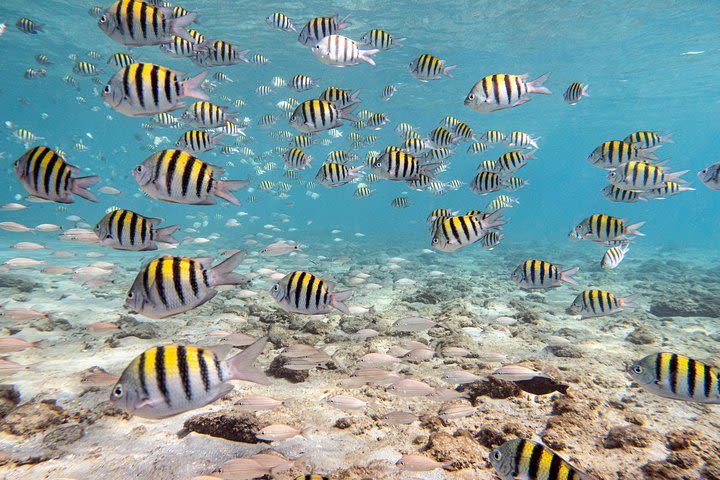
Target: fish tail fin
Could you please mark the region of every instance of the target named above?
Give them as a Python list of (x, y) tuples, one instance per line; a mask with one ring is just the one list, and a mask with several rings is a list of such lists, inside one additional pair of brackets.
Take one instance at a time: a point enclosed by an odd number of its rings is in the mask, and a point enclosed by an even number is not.
[(335, 308), (345, 314), (350, 314), (349, 308), (345, 305), (344, 301), (353, 296), (354, 292), (353, 290), (345, 290), (347, 291), (335, 292), (331, 294), (331, 299), (330, 304)]
[(687, 185), (687, 181), (686, 180), (681, 178), (681, 176), (688, 172), (690, 170), (685, 170), (681, 171), (669, 173), (664, 174), (665, 181), (669, 181), (677, 183), (681, 185)]
[(359, 97), (361, 90), (359, 89), (350, 94), (349, 99), (349, 103), (359, 103), (360, 101)]
[(154, 239), (159, 242), (171, 244), (175, 245), (179, 243), (172, 235), (174, 233), (180, 228), (180, 225), (174, 225), (162, 228), (161, 228), (154, 231)]
[(393, 39), (393, 46), (395, 47), (404, 46), (404, 43), (407, 39), (404, 37), (402, 38)]
[(370, 56), (375, 54), (379, 52), (379, 49), (372, 49), (368, 50), (360, 50), (359, 53), (359, 59), (368, 63), (374, 66), (376, 64), (375, 62)]
[(560, 280), (564, 281), (573, 285), (577, 285), (577, 282), (571, 277), (579, 271), (579, 267), (575, 267), (561, 272), (560, 275)]
[(209, 100), (210, 97), (200, 88), (209, 72), (208, 70), (203, 72), (182, 82), (182, 96), (190, 97), (195, 98), (202, 100)]
[(551, 94), (552, 92), (547, 88), (543, 86), (544, 82), (550, 77), (550, 73), (548, 72), (533, 80), (527, 83), (528, 90), (530, 93), (545, 94)]
[(221, 180), (217, 182), (217, 186), (215, 190), (215, 195), (235, 205), (240, 205), (240, 201), (232, 192), (246, 187), (251, 182), (244, 180)]
[(586, 85), (584, 85), (581, 92), (581, 96), (590, 97), (589, 92), (588, 94), (589, 84)]
[(646, 222), (642, 221), (644, 222), (640, 222), (627, 226), (625, 230), (625, 235), (645, 236), (646, 235), (642, 233), (637, 230), (642, 227)]
[(87, 188), (96, 184), (100, 181), (100, 176), (88, 176), (86, 177), (74, 178), (72, 182), (71, 192), (77, 195), (90, 201), (98, 203), (99, 201), (95, 195), (87, 189)]
[(344, 17), (338, 22), (338, 31), (342, 30), (351, 26), (353, 24), (347, 21), (351, 14), (349, 14)]
[(216, 145), (220, 143), (223, 137), (227, 135), (227, 133), (223, 132), (221, 132), (211, 137), (210, 140), (211, 144)]
[(657, 156), (653, 153), (656, 150), (661, 146), (659, 145), (655, 145), (657, 146), (649, 147), (650, 148), (637, 149), (638, 151), (638, 157), (645, 159), (652, 160), (657, 160)]
[(171, 20), (171, 30), (172, 34), (182, 38), (194, 44), (195, 40), (185, 28), (187, 26), (194, 22), (198, 17), (198, 13), (193, 12)]
[(480, 223), (482, 230), (496, 229), (500, 229), (506, 222), (500, 210), (494, 212), (485, 218), (481, 220), (478, 216)]
[(211, 286), (226, 285), (235, 285), (248, 283), (247, 278), (241, 275), (234, 273), (233, 270), (238, 266), (245, 256), (244, 252), (240, 251), (232, 255), (219, 264), (209, 270), (209, 282)]
[(230, 358), (227, 362), (231, 378), (237, 380), (242, 380), (264, 385), (269, 385), (270, 381), (262, 371), (252, 365), (257, 358), (263, 351), (269, 337), (265, 336), (260, 338), (236, 355)]
[(454, 78), (452, 74), (448, 73), (451, 71), (456, 69), (457, 67), (457, 65), (451, 65), (443, 68), (442, 73), (444, 75), (450, 78)]
[(640, 308), (640, 306), (635, 300), (636, 295), (629, 295), (629, 296), (621, 298), (617, 298), (619, 303), (622, 308)]
[(661, 135), (659, 136), (661, 144), (662, 143), (676, 143), (671, 139), (672, 133), (666, 133), (668, 134)]
[(247, 50), (243, 50), (238, 52), (238, 58), (242, 61), (246, 63), (249, 63), (249, 60), (244, 56), (250, 52), (250, 51), (248, 48)]
[(359, 118), (355, 116), (352, 112), (357, 106), (357, 104), (351, 104), (339, 110), (339, 114), (340, 118), (355, 122), (359, 121)]

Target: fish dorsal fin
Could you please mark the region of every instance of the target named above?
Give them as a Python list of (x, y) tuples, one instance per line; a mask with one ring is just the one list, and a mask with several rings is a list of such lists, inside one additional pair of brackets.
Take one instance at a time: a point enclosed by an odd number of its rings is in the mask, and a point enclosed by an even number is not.
[(221, 344), (217, 345), (203, 347), (207, 350), (211, 351), (221, 360), (226, 359), (229, 353), (233, 346), (229, 344)]
[(192, 260), (198, 262), (203, 268), (208, 269), (212, 266), (214, 259), (213, 257), (193, 257)]
[(146, 217), (146, 220), (154, 227), (156, 227), (160, 225), (163, 221), (163, 219), (161, 218), (150, 218)]

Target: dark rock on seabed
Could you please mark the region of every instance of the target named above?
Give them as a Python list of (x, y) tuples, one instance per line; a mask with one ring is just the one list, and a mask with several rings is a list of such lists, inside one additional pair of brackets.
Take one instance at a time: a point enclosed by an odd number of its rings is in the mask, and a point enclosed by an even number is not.
[(249, 415), (231, 410), (196, 415), (185, 421), (184, 428), (193, 432), (243, 443), (260, 443), (255, 434), (260, 428), (256, 419)]

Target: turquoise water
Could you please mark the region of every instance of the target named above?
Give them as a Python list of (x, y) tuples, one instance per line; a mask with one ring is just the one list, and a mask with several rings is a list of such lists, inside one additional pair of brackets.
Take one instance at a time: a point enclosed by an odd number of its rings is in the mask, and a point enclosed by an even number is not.
[[(213, 89), (210, 100), (224, 106), (221, 96), (245, 100), (246, 107), (228, 109), (252, 120), (246, 131), (254, 155), (221, 155), (218, 149), (196, 155), (207, 162), (225, 167), (227, 179), (250, 179), (250, 188), (236, 192), (243, 205), (192, 206), (166, 203), (143, 196), (130, 171), (153, 153), (148, 148), (156, 137), (169, 139), (159, 148), (172, 148), (184, 129), (142, 128), (150, 117), (129, 118), (107, 107), (98, 94), (116, 70), (105, 62), (112, 53), (129, 52), (138, 60), (197, 74), (204, 70), (189, 60), (167, 57), (155, 46), (127, 48), (106, 37), (88, 11), (93, 3), (72, 1), (25, 2), (6, 0), (0, 6), (0, 20), (8, 23), (0, 42), (0, 79), (2, 131), (0, 147), (5, 178), (0, 187), (0, 205), (16, 201), (30, 207), (21, 211), (0, 211), (0, 219), (30, 226), (49, 222), (69, 229), (78, 225), (67, 217), (75, 214), (91, 227), (114, 205), (182, 226), (175, 238), (210, 237), (209, 244), (182, 244), (178, 250), (134, 253), (58, 241), (56, 233), (12, 233), (0, 229), (0, 261), (23, 256), (75, 268), (97, 259), (82, 258), (88, 251), (101, 252), (121, 267), (110, 285), (82, 289), (67, 277), (46, 280), (36, 269), (0, 272), (0, 276), (37, 280), (53, 292), (71, 290), (72, 306), (34, 291), (20, 296), (8, 293), (12, 307), (36, 308), (70, 318), (86, 301), (100, 312), (93, 321), (113, 321), (125, 314), (124, 297), (142, 263), (160, 253), (219, 256), (223, 249), (244, 249), (254, 254), (267, 244), (288, 239), (302, 244), (306, 256), (262, 258), (241, 268), (245, 274), (267, 264), (282, 274), (300, 268), (347, 282), (357, 270), (373, 274), (383, 289), (376, 292), (358, 290), (354, 304), (386, 308), (393, 321), (403, 316), (396, 304), (407, 293), (392, 282), (409, 277), (426, 289), (433, 269), (460, 285), (472, 286), (475, 299), (452, 296), (451, 303), (466, 301), (487, 315), (506, 312), (524, 298), (508, 277), (517, 264), (532, 257), (580, 267), (579, 286), (550, 293), (548, 303), (529, 301), (536, 313), (558, 319), (580, 289), (595, 287), (611, 288), (620, 293), (639, 293), (644, 312), (624, 323), (590, 327), (589, 337), (603, 338), (608, 329), (633, 327), (645, 322), (661, 331), (661, 321), (645, 312), (657, 300), (677, 295), (696, 305), (708, 301), (716, 312), (717, 278), (720, 194), (699, 182), (695, 173), (718, 160), (715, 121), (720, 115), (716, 84), (720, 43), (717, 32), (720, 11), (713, 2), (506, 2), (463, 1), (445, 2), (251, 2), (190, 0), (181, 6), (201, 15), (194, 27), (211, 39), (222, 39), (271, 59), (271, 63), (214, 67), (234, 80)], [(536, 158), (516, 173), (530, 184), (512, 194), (521, 203), (505, 211), (504, 241), (490, 253), (477, 244), (453, 253), (421, 253), (431, 247), (426, 218), (431, 209), (482, 210), (497, 194), (478, 196), (468, 188), (480, 161), (495, 159), (508, 150), (500, 144), (480, 155), (467, 155), (468, 141), (459, 143), (439, 181), (461, 180), (460, 188), (438, 195), (410, 189), (403, 182), (377, 181), (371, 198), (354, 198), (357, 182), (332, 189), (285, 179), (283, 161), (274, 148), (288, 145), (269, 136), (273, 131), (294, 131), (276, 105), (280, 100), (316, 98), (328, 86), (361, 91), (359, 108), (386, 114), (391, 121), (378, 131), (363, 129), (359, 134), (379, 136), (374, 146), (353, 149), (362, 165), (367, 152), (403, 142), (394, 127), (406, 121), (424, 136), (448, 114), (470, 125), (478, 138), (485, 130), (522, 131), (540, 138)], [(638, 129), (671, 133), (673, 142), (656, 151), (671, 171), (685, 170), (692, 190), (667, 199), (625, 204), (611, 202), (602, 196), (607, 172), (589, 164), (586, 157), (605, 140), (622, 139)], [(28, 143), (62, 149), (83, 174), (101, 176), (99, 185), (117, 188), (121, 195), (98, 194), (99, 204), (78, 198), (70, 205), (26, 202), (27, 193), (13, 174), (12, 163), (27, 150), (12, 134), (21, 127), (44, 139)], [(270, 29), (264, 19), (277, 10), (291, 18), (299, 33), (305, 22), (318, 15), (350, 14), (351, 26), (340, 33), (356, 40), (373, 27), (406, 38), (403, 46), (374, 54), (375, 67), (365, 63), (340, 69), (321, 64), (297, 39), (297, 33)], [(530, 103), (484, 115), (463, 106), (463, 100), (478, 79), (494, 73), (529, 74), (531, 79), (550, 71), (549, 95), (532, 95)], [(590, 242), (573, 242), (566, 236), (581, 220), (597, 212), (646, 223), (618, 271), (600, 271), (598, 265), (605, 249)], [(172, 341), (208, 344), (207, 331), (240, 327), (218, 321), (206, 305), (201, 327), (175, 328), (108, 356), (105, 345), (96, 342), (71, 373), (102, 362), (116, 374), (143, 348)], [(719, 353), (708, 337), (718, 330), (718, 318), (703, 317), (695, 321), (710, 333), (694, 343), (680, 328), (665, 344), (705, 359)], [(409, 75), (407, 64), (425, 52), (458, 66), (449, 78), (423, 83)], [(332, 140), (329, 146), (316, 144), (303, 150), (313, 156), (312, 166), (299, 174), (311, 183), (329, 151), (350, 148), (349, 133), (359, 131), (346, 121), (339, 139), (320, 132), (316, 137)], [(301, 93), (280, 86), (269, 96), (257, 96), (256, 87), (297, 74), (308, 75), (320, 86)], [(616, 366), (615, 379), (622, 382), (621, 358), (658, 351), (626, 344), (618, 336), (606, 363)], [(97, 84), (72, 72), (72, 54), (103, 69)], [(573, 81), (590, 85), (588, 97), (570, 107), (561, 95)], [(22, 363), (52, 361), (69, 353), (59, 348), (17, 357)], [(13, 24), (23, 16), (45, 25), (38, 35), (23, 34)], [(285, 197), (258, 187), (264, 179), (293, 185)], [(49, 250), (18, 252), (8, 248), (19, 240), (48, 244)], [(40, 334), (26, 327), (23, 338), (42, 339), (57, 347), (60, 342), (53, 331)], [(18, 381), (34, 395), (45, 396), (40, 377)], [(53, 385), (52, 395), (76, 402), (72, 387)], [(392, 255), (408, 259), (400, 272), (385, 270)], [(27, 80), (22, 76), (28, 67), (47, 69), (47, 77)], [(268, 129), (256, 125), (262, 114), (277, 114), (278, 122)], [(232, 449), (219, 450), (204, 467), (227, 460)], [(404, 195), (413, 202), (408, 209), (393, 208), (390, 201)], [(392, 83), (398, 90), (388, 102), (381, 99), (382, 88)], [(259, 278), (250, 289), (267, 292), (273, 282)], [(73, 250), (78, 258), (54, 258), (53, 250)], [(172, 472), (189, 476), (207, 469), (186, 467)], [(159, 454), (166, 460), (180, 454), (177, 445)], [(46, 54), (54, 64), (43, 68), (33, 58)], [(62, 80), (67, 74), (77, 78), (79, 92)], [(272, 161), (278, 168), (258, 174), (256, 168)], [(67, 318), (80, 330), (92, 320)], [(265, 324), (250, 324), (249, 331), (261, 336)], [(565, 324), (542, 327), (548, 335)], [(263, 308), (276, 308), (270, 299), (262, 299)], [(674, 409), (667, 423), (684, 416)], [(84, 153), (73, 147), (80, 141), (89, 148)], [(108, 478), (121, 470), (118, 458)], [(600, 479), (609, 470), (593, 466)], [(236, 218), (240, 226), (227, 227), (227, 220)], [(94, 398), (105, 401), (108, 387)], [(618, 472), (625, 458), (614, 459)], [(220, 309), (220, 296), (210, 304)], [(150, 470), (138, 470), (140, 479)]]

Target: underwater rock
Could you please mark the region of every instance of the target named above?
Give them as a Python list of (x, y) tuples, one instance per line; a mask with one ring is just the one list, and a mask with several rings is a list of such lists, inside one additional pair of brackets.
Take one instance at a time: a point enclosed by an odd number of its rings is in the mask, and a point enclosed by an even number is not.
[(30, 436), (37, 433), (46, 432), (49, 426), (61, 424), (67, 422), (67, 412), (56, 404), (56, 399), (38, 401), (32, 401), (19, 406), (7, 415), (3, 420), (1, 425), (3, 430), (7, 433), (20, 436)]
[(624, 448), (628, 446), (640, 448), (645, 448), (649, 446), (653, 436), (651, 432), (645, 428), (634, 425), (620, 426), (612, 427), (603, 441), (603, 446), (607, 449)]
[(370, 462), (367, 466), (354, 466), (350, 468), (332, 472), (328, 476), (333, 479), (340, 480), (363, 480), (387, 478), (391, 478), (392, 474), (388, 471), (387, 462), (383, 460)]
[(675, 465), (669, 464), (665, 461), (650, 461), (641, 467), (644, 480), (693, 480), (697, 478), (695, 475), (691, 475)]
[(490, 376), (486, 379), (461, 386), (459, 391), (468, 393), (471, 402), (473, 406), (479, 405), (478, 397), (485, 396), (496, 399), (503, 399), (520, 395), (521, 391), (515, 383), (502, 380)]
[(691, 296), (685, 295), (678, 295), (671, 298), (663, 298), (653, 301), (650, 308), (650, 313), (658, 317), (711, 317), (715, 318), (720, 317), (720, 306), (717, 302), (715, 297), (711, 295), (695, 295)]
[(65, 425), (54, 429), (47, 433), (43, 439), (43, 445), (49, 449), (54, 450), (61, 446), (70, 444), (82, 438), (84, 434), (84, 430), (83, 427), (77, 424), (72, 424), (70, 425)]
[(686, 429), (684, 430), (673, 430), (666, 433), (666, 447), (672, 451), (679, 451), (684, 450), (690, 447), (692, 441), (696, 440), (698, 436), (696, 431), (692, 429)]
[(347, 417), (341, 417), (335, 422), (334, 427), (340, 429), (346, 429), (351, 427), (353, 423), (351, 418)]
[(545, 348), (554, 355), (558, 357), (567, 358), (582, 358), (584, 355), (583, 351), (578, 347), (569, 343), (564, 345), (550, 345)]
[(32, 292), (36, 288), (41, 287), (41, 284), (18, 276), (2, 275), (0, 278), (0, 288), (11, 288), (23, 293), (28, 293)]
[(136, 337), (140, 339), (153, 339), (158, 337), (157, 327), (148, 322), (143, 322), (137, 321), (133, 316), (122, 316), (117, 323), (120, 328), (120, 330), (112, 335), (108, 342), (117, 342), (117, 340), (128, 337)]
[(14, 385), (2, 384), (0, 387), (0, 419), (5, 417), (20, 403), (20, 394)]
[(652, 344), (657, 343), (659, 335), (655, 331), (644, 325), (639, 325), (630, 333), (626, 337), (626, 341), (627, 341), (636, 345), (641, 345)]
[(256, 444), (260, 442), (254, 433), (260, 429), (258, 422), (253, 416), (231, 410), (195, 415), (184, 422), (184, 428), (190, 431), (197, 433), (225, 439), (231, 441)]
[(470, 468), (475, 468), (485, 464), (483, 450), (478, 443), (468, 431), (463, 429), (458, 429), (453, 435), (443, 432), (435, 432), (430, 435), (428, 442), (424, 449), (425, 454), (444, 464), (448, 464), (445, 468), (449, 471), (455, 471)]
[(273, 359), (266, 372), (268, 374), (277, 378), (283, 378), (293, 383), (299, 383), (303, 382), (309, 378), (309, 370), (292, 370), (283, 367), (292, 361), (292, 359), (285, 357), (280, 354)]

